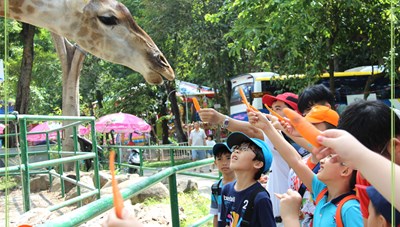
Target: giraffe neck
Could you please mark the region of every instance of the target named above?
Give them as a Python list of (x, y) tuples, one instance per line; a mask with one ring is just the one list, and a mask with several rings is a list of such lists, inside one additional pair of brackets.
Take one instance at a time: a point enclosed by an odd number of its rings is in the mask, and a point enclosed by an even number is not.
[[(79, 29), (79, 22), (82, 16), (82, 10), (88, 0), (9, 0), (8, 5), (7, 18), (11, 18), (23, 22), (47, 29), (52, 32), (73, 39), (72, 34), (73, 34), (72, 29)], [(4, 17), (4, 0), (0, 0), (0, 16)]]

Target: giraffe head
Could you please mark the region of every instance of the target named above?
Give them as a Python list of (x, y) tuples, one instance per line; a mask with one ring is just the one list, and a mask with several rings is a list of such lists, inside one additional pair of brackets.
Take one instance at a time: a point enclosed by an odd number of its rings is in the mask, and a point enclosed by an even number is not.
[(126, 7), (115, 0), (74, 0), (69, 2), (75, 6), (79, 5), (81, 14), (77, 13), (76, 17), (81, 17), (82, 21), (79, 26), (79, 31), (74, 39), (81, 47), (94, 55), (111, 62), (126, 66), (142, 74), (146, 81), (151, 84), (161, 84), (163, 81), (163, 77), (169, 80), (174, 80), (174, 72), (167, 60), (147, 33), (139, 27)]

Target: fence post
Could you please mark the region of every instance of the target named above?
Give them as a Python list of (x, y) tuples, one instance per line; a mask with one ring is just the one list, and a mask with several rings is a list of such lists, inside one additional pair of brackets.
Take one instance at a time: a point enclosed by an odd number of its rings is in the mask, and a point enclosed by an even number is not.
[(22, 173), (22, 183), (23, 187), (24, 203), (24, 211), (26, 212), (30, 210), (30, 179), (29, 166), (28, 151), (27, 136), (27, 132), (26, 119), (22, 119), (20, 122), (21, 132), (20, 142), (21, 146), (21, 156), (23, 168)]
[(169, 184), (170, 200), (171, 212), (172, 222), (172, 226), (174, 227), (178, 227), (180, 226), (179, 213), (178, 200), (178, 196), (176, 182), (176, 173), (174, 172), (173, 174), (169, 176)]
[(174, 149), (171, 149), (169, 150), (170, 152), (169, 151), (170, 155), (171, 166), (175, 166), (174, 154), (174, 152), (175, 154)]
[(139, 170), (139, 175), (142, 176), (144, 175), (143, 168), (143, 155), (144, 149), (141, 149), (140, 147), (139, 152), (139, 159), (140, 163)]

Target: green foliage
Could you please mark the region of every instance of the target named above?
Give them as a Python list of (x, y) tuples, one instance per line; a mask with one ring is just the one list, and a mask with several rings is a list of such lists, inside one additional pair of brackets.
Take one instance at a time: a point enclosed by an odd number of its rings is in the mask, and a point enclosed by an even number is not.
[[(150, 167), (154, 168), (163, 167), (170, 167), (171, 163), (170, 161), (154, 161), (148, 162), (150, 161), (145, 161), (144, 164), (145, 167)], [(179, 165), (189, 163), (193, 161), (189, 160), (175, 160), (175, 165)]]
[(6, 177), (0, 177), (0, 191), (2, 191), (6, 189), (11, 189), (15, 188), (18, 184), (15, 179), (16, 178)]

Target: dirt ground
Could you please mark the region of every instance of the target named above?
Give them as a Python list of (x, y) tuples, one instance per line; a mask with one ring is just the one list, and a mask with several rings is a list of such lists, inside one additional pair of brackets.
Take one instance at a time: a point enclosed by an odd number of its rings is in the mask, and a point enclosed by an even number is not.
[[(0, 226), (6, 226), (6, 219), (8, 222), (11, 227), (17, 226), (17, 223), (19, 223), (21, 216), (24, 212), (23, 205), (23, 193), (21, 187), (8, 192), (8, 216), (6, 216), (5, 201), (6, 197), (4, 192), (0, 192)], [(45, 190), (37, 193), (30, 193), (31, 205), (31, 209), (36, 208), (47, 208), (64, 201), (64, 198), (62, 198), (60, 192), (50, 192)], [(209, 199), (210, 193), (210, 187), (214, 180), (198, 178), (194, 179), (198, 184), (198, 189), (201, 194)], [(108, 211), (102, 214), (82, 225), (83, 227), (90, 226), (92, 227), (101, 226), (108, 214)], [(51, 219), (56, 216), (60, 216), (74, 210), (77, 206), (67, 206), (51, 213)], [(178, 179), (190, 179), (194, 177), (178, 175)], [(217, 171), (213, 170), (213, 174), (217, 174)]]
[[(6, 197), (4, 192), (0, 192), (0, 204), (3, 204), (0, 207), (0, 226), (6, 226), (6, 218), (11, 226), (15, 226), (18, 222), (21, 216), (24, 212), (23, 201), (23, 193), (21, 189), (16, 189), (9, 192), (8, 197), (8, 216), (7, 218), (5, 207), (6, 201)], [(56, 204), (64, 201), (64, 198), (61, 197), (60, 192), (55, 192), (41, 191), (37, 193), (30, 193), (31, 205), (31, 209), (36, 208), (47, 208)], [(68, 206), (53, 212), (53, 215), (58, 216), (67, 213), (76, 208), (76, 206)]]

